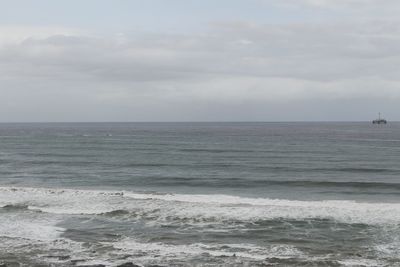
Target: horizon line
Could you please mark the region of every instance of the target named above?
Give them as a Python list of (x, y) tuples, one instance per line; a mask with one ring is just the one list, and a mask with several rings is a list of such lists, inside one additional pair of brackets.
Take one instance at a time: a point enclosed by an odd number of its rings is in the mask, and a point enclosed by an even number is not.
[[(221, 121), (208, 121), (203, 121), (0, 121), (0, 124), (57, 124), (64, 123), (68, 124), (79, 123), (355, 123), (368, 122), (372, 122), (372, 120), (326, 120), (327, 121), (319, 120), (298, 120), (292, 121), (288, 120), (276, 121), (235, 121), (231, 120)], [(400, 122), (399, 120), (387, 121), (389, 122)]]

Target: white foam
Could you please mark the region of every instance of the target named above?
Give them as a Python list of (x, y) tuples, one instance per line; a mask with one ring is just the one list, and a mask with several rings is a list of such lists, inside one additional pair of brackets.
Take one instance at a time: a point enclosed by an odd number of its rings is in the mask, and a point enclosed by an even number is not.
[(304, 254), (292, 246), (284, 245), (280, 245), (265, 247), (260, 247), (249, 244), (231, 244), (207, 245), (198, 243), (187, 245), (175, 245), (160, 243), (141, 243), (131, 238), (127, 238), (119, 242), (113, 243), (113, 247), (120, 250), (125, 253), (129, 253), (135, 255), (135, 258), (149, 259), (160, 258), (183, 258), (207, 254), (214, 257), (238, 257), (256, 260), (263, 260), (269, 258), (281, 258), (283, 259), (296, 257), (297, 258), (304, 257)]
[(23, 214), (16, 214), (14, 215), (1, 216), (0, 225), (0, 237), (17, 238), (29, 239), (33, 240), (42, 241), (49, 241), (57, 239), (60, 235), (66, 229), (59, 227), (55, 226), (58, 221), (54, 219), (38, 218), (30, 217)]
[[(339, 201), (301, 201), (277, 199), (259, 198), (247, 198), (235, 196), (223, 195), (204, 195), (170, 194), (165, 195), (155, 194), (139, 194), (126, 192), (125, 196), (137, 199), (146, 200), (159, 200), (176, 203), (169, 206), (173, 211), (171, 213), (184, 218), (200, 218), (202, 217), (228, 219), (251, 220), (258, 220), (280, 218), (297, 219), (326, 218), (349, 223), (384, 224), (397, 224), (400, 220), (400, 203), (363, 203), (345, 200)], [(179, 208), (173, 208), (177, 206), (178, 204)]]
[[(379, 225), (384, 229), (391, 229), (396, 231), (400, 221), (400, 203), (363, 203), (352, 201), (299, 201), (280, 199), (252, 198), (224, 195), (205, 195), (138, 193), (127, 191), (56, 189), (17, 187), (0, 187), (0, 208), (9, 205), (9, 211), (0, 214), (0, 249), (9, 249), (13, 251), (27, 243), (40, 245), (45, 252), (55, 247), (68, 251), (75, 257), (84, 259), (88, 262), (107, 261), (110, 255), (92, 255), (89, 248), (83, 248), (77, 243), (64, 241), (59, 235), (65, 230), (57, 226), (64, 214), (100, 214), (118, 210), (124, 210), (134, 213), (136, 217), (150, 224), (213, 224), (218, 226), (211, 228), (215, 231), (226, 231), (239, 228), (237, 224), (278, 218), (300, 220), (317, 218), (349, 223), (361, 223)], [(158, 257), (167, 259), (193, 257), (206, 253), (214, 257), (235, 257), (257, 260), (272, 258), (299, 258), (306, 259), (308, 255), (304, 255), (294, 247), (281, 245), (260, 247), (249, 244), (229, 244), (207, 245), (198, 243), (187, 245), (176, 245), (161, 243), (143, 243), (131, 238), (127, 238), (120, 241), (105, 244), (116, 249), (109, 253), (122, 253), (133, 254), (144, 261), (150, 261)], [(397, 248), (398, 240), (393, 240), (393, 244), (376, 246), (375, 250), (382, 255), (382, 258), (397, 256), (400, 252)], [(380, 262), (372, 260), (355, 258), (357, 259), (342, 259), (340, 263), (349, 266), (379, 266)], [(27, 211), (25, 206), (32, 210), (39, 210), (43, 213)], [(32, 242), (25, 242), (28, 238)]]
[(398, 229), (385, 229), (385, 233), (384, 231), (385, 237), (384, 235), (383, 240), (385, 241), (375, 245), (374, 248), (378, 255), (382, 258), (400, 258), (400, 237), (398, 234)]
[[(0, 236), (0, 253), (10, 253), (18, 258), (18, 255), (29, 255), (31, 262), (43, 263), (45, 262), (51, 265), (57, 264), (56, 266), (71, 265), (69, 264), (64, 264), (73, 259), (78, 259), (84, 262), (92, 260), (93, 256), (91, 252), (91, 247), (78, 242), (62, 238), (58, 238), (53, 240), (49, 238), (44, 238), (45, 240), (30, 239), (26, 238), (4, 237)], [(44, 236), (47, 232), (43, 232)], [(49, 229), (43, 229), (44, 231)], [(37, 265), (43, 265), (42, 263)], [(63, 257), (67, 256), (67, 258)]]
[(0, 206), (13, 205), (24, 205), (33, 210), (39, 210), (45, 212), (59, 214), (98, 214), (113, 211), (118, 203), (121, 199), (115, 197), (116, 192), (108, 192), (84, 190), (60, 189), (31, 188), (19, 187), (13, 188), (9, 187), (0, 187)]
[(361, 267), (372, 267), (387, 266), (387, 264), (386, 263), (382, 263), (377, 260), (369, 259), (345, 259), (343, 260), (339, 260), (338, 262), (343, 265), (346, 266)]
[(62, 214), (99, 214), (119, 210), (125, 210), (129, 212), (134, 212), (139, 217), (156, 223), (182, 219), (194, 223), (206, 223), (211, 222), (218, 223), (231, 220), (240, 221), (252, 221), (282, 218), (287, 219), (310, 219), (314, 218), (329, 219), (346, 223), (385, 224), (397, 225), (400, 221), (400, 203), (363, 203), (345, 200), (337, 201), (300, 201), (279, 199), (257, 198), (249, 198), (225, 195), (200, 195), (178, 194), (155, 194), (137, 193), (126, 191), (107, 191), (62, 189), (26, 188), (0, 187), (0, 206), (11, 205), (27, 205), (29, 209), (38, 210), (49, 213)]

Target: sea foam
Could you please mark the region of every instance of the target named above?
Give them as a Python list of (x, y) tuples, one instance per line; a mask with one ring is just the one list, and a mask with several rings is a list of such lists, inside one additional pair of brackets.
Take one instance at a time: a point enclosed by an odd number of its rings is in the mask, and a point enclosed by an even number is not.
[(0, 187), (0, 207), (26, 205), (28, 209), (57, 214), (104, 214), (116, 211), (125, 211), (125, 213), (132, 213), (144, 219), (150, 219), (145, 215), (151, 213), (152, 220), (166, 221), (192, 218), (193, 222), (198, 221), (213, 221), (217, 222), (233, 220), (248, 221), (269, 220), (278, 218), (299, 220), (316, 218), (321, 219), (329, 219), (346, 223), (383, 224), (398, 224), (400, 220), (400, 203), (369, 203), (346, 200), (335, 201), (331, 200), (311, 201), (304, 201), (262, 198), (250, 198), (226, 195), (161, 194), (155, 193), (137, 193), (129, 191), (57, 189), (14, 187)]

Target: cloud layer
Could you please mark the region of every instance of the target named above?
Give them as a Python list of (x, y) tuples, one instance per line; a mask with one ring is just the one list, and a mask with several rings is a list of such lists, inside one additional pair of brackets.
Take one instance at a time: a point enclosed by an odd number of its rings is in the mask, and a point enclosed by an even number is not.
[[(32, 121), (64, 120), (69, 121), (92, 120), (99, 121), (118, 120), (122, 121), (177, 120), (317, 120), (367, 119), (379, 109), (400, 120), (400, 112), (396, 111), (395, 104), (400, 98), (400, 24), (395, 20), (372, 20), (367, 20), (324, 23), (320, 24), (310, 23), (263, 24), (255, 22), (231, 21), (212, 23), (207, 31), (182, 34), (144, 33), (119, 33), (103, 34), (77, 29), (50, 27), (24, 27), (0, 26), (0, 85), (2, 96), (0, 103), (0, 120)], [(340, 7), (357, 4), (362, 1), (302, 0), (302, 4), (311, 6)], [(377, 1), (363, 2), (372, 5)], [(371, 102), (376, 106), (371, 109)]]

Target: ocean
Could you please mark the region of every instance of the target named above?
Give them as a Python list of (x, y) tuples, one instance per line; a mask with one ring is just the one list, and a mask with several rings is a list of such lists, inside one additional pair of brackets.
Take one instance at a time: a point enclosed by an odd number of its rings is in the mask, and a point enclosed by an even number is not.
[(400, 266), (400, 122), (374, 126), (368, 122), (342, 123), (299, 123), (62, 123), (0, 124), (0, 266), (275, 266)]

